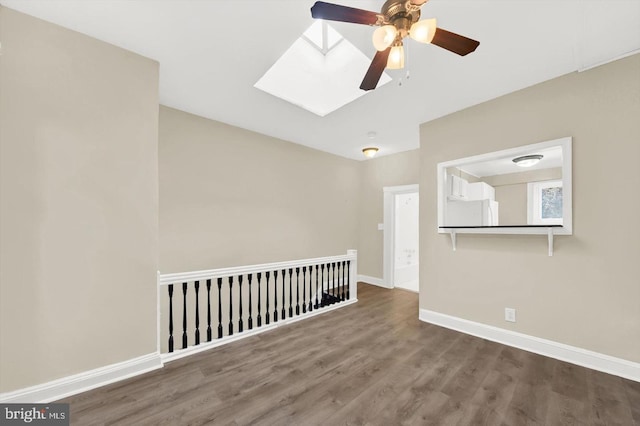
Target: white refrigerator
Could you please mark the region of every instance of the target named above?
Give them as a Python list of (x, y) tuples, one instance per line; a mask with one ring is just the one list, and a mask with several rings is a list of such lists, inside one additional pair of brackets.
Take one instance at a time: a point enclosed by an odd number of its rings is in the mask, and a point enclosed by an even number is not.
[(498, 202), (487, 199), (483, 200), (466, 201), (460, 200), (447, 200), (446, 213), (446, 226), (498, 226), (499, 209)]

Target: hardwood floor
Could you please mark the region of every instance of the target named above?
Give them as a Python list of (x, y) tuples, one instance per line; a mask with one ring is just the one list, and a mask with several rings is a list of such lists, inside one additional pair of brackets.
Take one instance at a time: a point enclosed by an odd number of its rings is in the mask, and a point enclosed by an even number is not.
[(215, 424), (226, 425), (331, 425), (354, 424), (381, 425), (640, 425), (640, 384), (418, 321), (418, 294), (360, 284), (357, 304), (169, 363), (163, 369), (66, 399), (70, 403), (72, 424), (177, 425)]

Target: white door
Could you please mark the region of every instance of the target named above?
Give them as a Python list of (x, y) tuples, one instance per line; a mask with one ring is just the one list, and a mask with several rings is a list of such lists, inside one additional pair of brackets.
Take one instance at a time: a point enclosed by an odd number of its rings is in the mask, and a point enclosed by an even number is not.
[(397, 287), (419, 292), (419, 254), (418, 250), (419, 242), (418, 224), (419, 220), (419, 205), (418, 184), (383, 188), (384, 192), (384, 243), (383, 264), (384, 284), (390, 288)]
[(419, 288), (419, 283), (418, 279), (419, 271), (419, 234), (418, 230), (419, 224), (419, 194), (416, 192), (412, 193), (398, 194), (395, 197), (394, 262), (394, 286), (418, 292)]

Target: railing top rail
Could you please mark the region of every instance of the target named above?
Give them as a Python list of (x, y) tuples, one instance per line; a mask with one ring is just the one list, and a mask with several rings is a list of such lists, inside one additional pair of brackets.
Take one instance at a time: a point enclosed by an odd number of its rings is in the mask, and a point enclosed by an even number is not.
[(178, 273), (160, 274), (158, 282), (160, 286), (185, 282), (190, 282), (200, 280), (213, 279), (238, 275), (243, 275), (305, 266), (330, 263), (340, 261), (357, 260), (357, 252), (354, 250), (349, 250), (347, 255), (334, 256), (295, 260), (293, 261), (277, 262), (244, 266), (185, 272)]

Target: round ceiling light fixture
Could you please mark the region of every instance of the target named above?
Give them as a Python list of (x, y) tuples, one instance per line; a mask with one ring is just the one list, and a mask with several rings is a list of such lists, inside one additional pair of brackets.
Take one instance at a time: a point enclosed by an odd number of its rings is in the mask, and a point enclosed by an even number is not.
[(538, 163), (543, 157), (543, 155), (536, 154), (534, 155), (527, 155), (518, 157), (513, 159), (512, 161), (517, 165), (521, 167), (530, 167)]
[(376, 147), (369, 147), (362, 149), (362, 151), (366, 158), (371, 158), (375, 156), (379, 149)]

